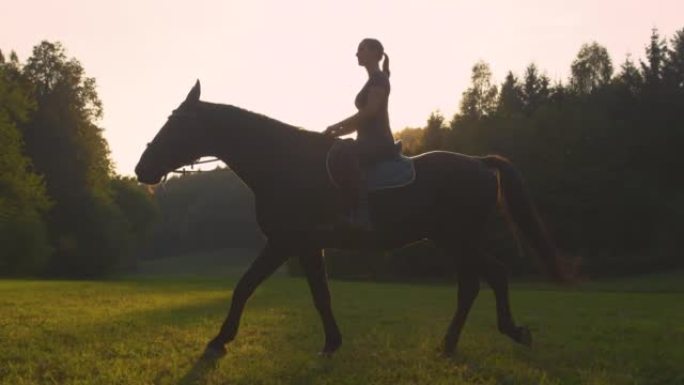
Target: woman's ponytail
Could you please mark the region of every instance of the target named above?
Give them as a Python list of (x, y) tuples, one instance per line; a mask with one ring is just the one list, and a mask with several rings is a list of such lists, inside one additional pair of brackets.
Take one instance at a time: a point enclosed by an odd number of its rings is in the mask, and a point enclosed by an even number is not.
[(388, 77), (390, 77), (389, 62), (389, 58), (387, 54), (385, 52), (384, 54), (384, 58), (382, 70), (387, 76)]

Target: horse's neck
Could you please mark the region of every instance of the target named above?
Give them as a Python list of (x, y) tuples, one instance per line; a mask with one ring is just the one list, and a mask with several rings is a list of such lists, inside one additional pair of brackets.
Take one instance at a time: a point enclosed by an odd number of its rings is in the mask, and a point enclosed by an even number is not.
[(207, 111), (208, 118), (207, 123), (210, 128), (209, 140), (214, 142), (210, 145), (216, 149), (216, 155), (222, 160), (253, 190), (263, 187), (269, 187), (276, 180), (280, 180), (286, 168), (294, 166), (300, 160), (317, 157), (321, 150), (313, 147), (325, 146), (325, 140), (321, 138), (303, 137), (302, 133), (297, 133), (295, 129), (284, 124), (267, 118), (263, 116), (229, 106), (219, 105), (212, 105)]

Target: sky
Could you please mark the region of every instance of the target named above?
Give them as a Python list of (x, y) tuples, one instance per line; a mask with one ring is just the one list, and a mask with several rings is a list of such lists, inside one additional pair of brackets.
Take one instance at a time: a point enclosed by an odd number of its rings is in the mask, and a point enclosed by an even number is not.
[(147, 142), (151, 140), (171, 112), (181, 103), (196, 80), (202, 81), (202, 100), (239, 106), (306, 129), (320, 131), (354, 113), (354, 98), (368, 77), (355, 58), (357, 44), (365, 37), (379, 38), (390, 58), (392, 92), (389, 107), (392, 130), (423, 126), (431, 112), (438, 110), (449, 120), (458, 109), (462, 93), (469, 85), (472, 65), (482, 59), (490, 65), (495, 83), (501, 83), (509, 70), (520, 76), (532, 61), (554, 81), (567, 81), (572, 62), (583, 43), (597, 42), (607, 48), (617, 69), (629, 53), (635, 61), (641, 58), (654, 26), (667, 39), (684, 27), (684, 1), (680, 0), (507, 0), (462, 1), (458, 0), (384, 1), (362, 0), (329, 1), (227, 0), (160, 1), (144, 0), (26, 0), (18, 1), (0, 0), (0, 48), (5, 54), (13, 49), (24, 62), (40, 40), (61, 41), (70, 57), (78, 58), (89, 77), (95, 77), (105, 116), (100, 122), (118, 173), (130, 176)]

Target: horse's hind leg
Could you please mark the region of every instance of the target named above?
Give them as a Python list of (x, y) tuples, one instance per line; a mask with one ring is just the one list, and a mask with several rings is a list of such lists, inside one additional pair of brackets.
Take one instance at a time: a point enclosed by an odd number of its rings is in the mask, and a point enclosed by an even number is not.
[(330, 294), (326, 272), (321, 250), (317, 250), (303, 254), (300, 258), (300, 262), (306, 276), (314, 302), (314, 304), (321, 318), (323, 324), (325, 335), (325, 343), (320, 355), (329, 355), (335, 352), (341, 345), (342, 341), (341, 334), (332, 312)]
[(465, 262), (457, 263), (458, 291), (458, 302), (456, 312), (448, 328), (444, 341), (444, 353), (447, 355), (452, 355), (456, 348), (457, 344), (468, 314), (480, 289), (479, 277), (475, 265)]
[(216, 337), (210, 341), (204, 353), (206, 357), (213, 358), (225, 354), (225, 344), (233, 340), (237, 333), (241, 316), (245, 305), (248, 299), (257, 287), (279, 267), (285, 262), (287, 256), (283, 252), (267, 244), (257, 258), (248, 269), (238, 282), (233, 292), (230, 309), (227, 317), (221, 327), (220, 331)]
[(531, 346), (532, 340), (532, 336), (528, 328), (515, 326), (510, 308), (508, 285), (508, 275), (507, 270), (503, 264), (493, 257), (485, 253), (479, 253), (482, 259), (481, 270), (482, 276), (494, 291), (496, 302), (498, 325), (498, 330), (515, 341), (526, 346)]

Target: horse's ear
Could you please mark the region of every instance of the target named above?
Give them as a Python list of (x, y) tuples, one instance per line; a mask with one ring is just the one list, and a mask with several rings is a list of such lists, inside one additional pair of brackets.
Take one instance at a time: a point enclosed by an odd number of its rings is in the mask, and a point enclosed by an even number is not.
[(185, 102), (190, 103), (194, 103), (199, 101), (199, 99), (201, 91), (200, 83), (199, 78), (187, 96)]

